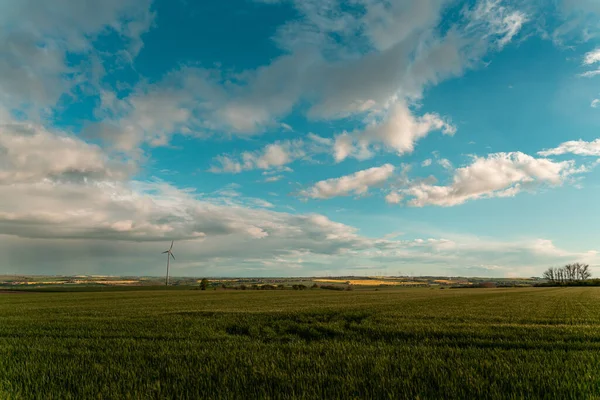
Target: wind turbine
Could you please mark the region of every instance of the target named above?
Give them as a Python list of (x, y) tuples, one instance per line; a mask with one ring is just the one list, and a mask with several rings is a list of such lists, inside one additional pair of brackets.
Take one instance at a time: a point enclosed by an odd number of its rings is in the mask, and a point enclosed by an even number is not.
[(172, 241), (170, 248), (162, 253), (163, 254), (167, 254), (167, 265), (166, 282), (166, 286), (168, 286), (169, 282), (169, 274), (170, 258), (171, 256), (174, 260), (175, 258), (172, 252), (174, 241)]

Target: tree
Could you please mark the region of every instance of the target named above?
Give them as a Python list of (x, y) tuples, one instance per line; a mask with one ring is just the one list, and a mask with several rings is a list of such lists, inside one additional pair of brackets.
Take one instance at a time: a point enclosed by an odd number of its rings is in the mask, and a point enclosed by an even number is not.
[(589, 270), (589, 265), (587, 264), (581, 264), (577, 263), (580, 276), (581, 281), (582, 280), (586, 280), (591, 278), (591, 273)]
[(207, 279), (205, 278), (204, 277), (201, 281), (200, 286), (201, 290), (206, 290), (208, 286), (209, 283)]
[(555, 269), (552, 267), (548, 268), (543, 274), (543, 278), (549, 281), (554, 283), (556, 279), (555, 274)]
[(583, 281), (587, 280), (591, 278), (591, 273), (589, 269), (589, 265), (580, 263), (575, 263), (571, 264), (568, 264), (561, 268), (549, 267), (543, 274), (543, 278), (554, 284), (564, 284), (568, 282)]
[(557, 270), (557, 278), (558, 282), (563, 283), (564, 281), (564, 274), (565, 276), (564, 270), (565, 269), (561, 268)]
[(563, 268), (565, 279), (565, 280), (569, 281), (574, 279), (572, 279), (573, 266), (572, 264), (568, 264), (563, 267)]

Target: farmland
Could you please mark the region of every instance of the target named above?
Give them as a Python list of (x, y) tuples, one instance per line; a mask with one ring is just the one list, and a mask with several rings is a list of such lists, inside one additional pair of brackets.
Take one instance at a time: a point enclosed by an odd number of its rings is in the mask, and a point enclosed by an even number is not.
[(600, 288), (543, 288), (447, 289), (392, 287), (386, 289), (345, 291), (309, 290), (246, 291), (150, 290), (0, 294), (0, 399), (36, 398), (370, 398), (592, 398), (600, 393)]

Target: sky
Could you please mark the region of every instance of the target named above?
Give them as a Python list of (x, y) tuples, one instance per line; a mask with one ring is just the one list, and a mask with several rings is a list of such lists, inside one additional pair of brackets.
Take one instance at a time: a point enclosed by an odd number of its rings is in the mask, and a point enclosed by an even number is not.
[(593, 0), (231, 0), (224, 2), (194, 2), (186, 0), (0, 0), (0, 274), (133, 275), (163, 275), (166, 261), (161, 253), (175, 240), (172, 276), (266, 276), (413, 275), (517, 277), (540, 276), (546, 268), (572, 262), (588, 262), (595, 276), (600, 276), (600, 32), (600, 2)]

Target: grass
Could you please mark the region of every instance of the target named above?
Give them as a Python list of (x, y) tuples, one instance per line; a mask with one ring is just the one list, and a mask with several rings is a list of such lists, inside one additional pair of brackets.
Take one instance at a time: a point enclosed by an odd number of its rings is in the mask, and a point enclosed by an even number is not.
[(375, 291), (232, 291), (162, 290), (8, 294), (0, 294), (0, 399), (69, 399), (304, 398), (423, 398), (556, 398), (567, 399), (600, 398), (600, 288), (584, 288), (469, 289), (441, 290), (411, 288)]

